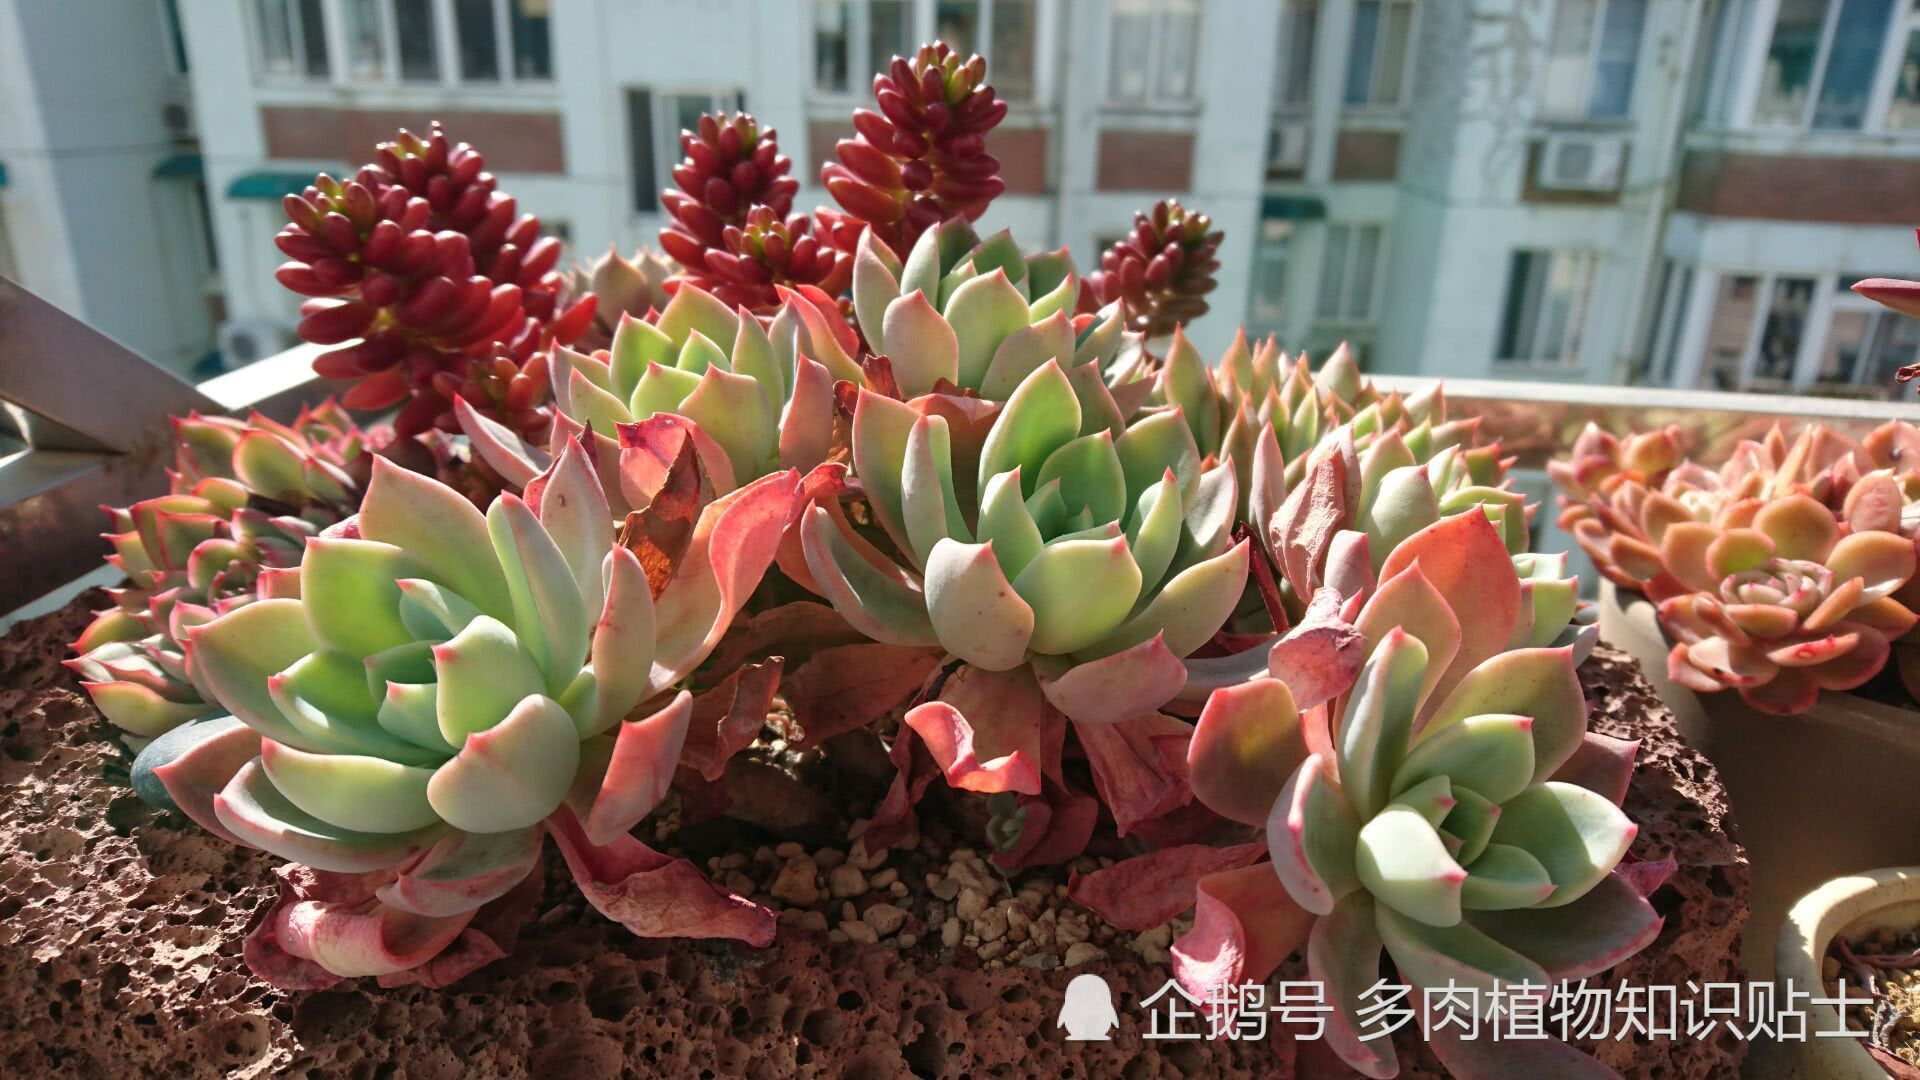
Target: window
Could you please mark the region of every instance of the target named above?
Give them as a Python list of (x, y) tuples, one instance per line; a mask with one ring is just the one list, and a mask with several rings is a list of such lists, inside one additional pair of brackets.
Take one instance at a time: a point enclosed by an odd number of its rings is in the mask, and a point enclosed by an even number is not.
[(407, 81), (440, 81), (440, 70), (436, 49), (436, 38), (433, 0), (393, 0), (395, 17), (395, 36), (397, 44), (400, 77)]
[(631, 202), (634, 213), (656, 213), (660, 208), (659, 194), (671, 181), (671, 170), (683, 157), (679, 143), (680, 131), (696, 129), (701, 115), (711, 112), (737, 112), (745, 110), (744, 94), (737, 90), (656, 92), (645, 88), (629, 88), (626, 92), (626, 117), (628, 130)]
[(1558, 0), (1545, 66), (1544, 111), (1552, 115), (1601, 119), (1624, 119), (1628, 113), (1648, 0)]
[(1766, 55), (1753, 115), (1756, 125), (1857, 131), (1866, 125), (1869, 102), (1893, 8), (1893, 0), (1781, 0)]
[(1326, 229), (1326, 246), (1315, 312), (1322, 321), (1362, 322), (1372, 319), (1383, 235), (1383, 225), (1331, 224)]
[(1413, 0), (1358, 0), (1354, 7), (1353, 26), (1344, 97), (1346, 105), (1392, 107), (1402, 104), (1406, 85), (1414, 9)]
[(342, 8), (345, 38), (346, 72), (349, 79), (356, 81), (379, 81), (385, 77), (385, 35), (380, 2), (376, 0), (344, 0)]
[(1281, 18), (1278, 54), (1282, 64), (1274, 83), (1274, 103), (1276, 110), (1302, 110), (1310, 105), (1312, 92), (1313, 58), (1319, 11), (1318, 2), (1296, 2), (1288, 5)]
[(1884, 125), (1892, 129), (1909, 130), (1920, 129), (1920, 24), (1910, 24), (1897, 59), (1891, 97)]
[(1513, 255), (1509, 272), (1496, 360), (1521, 365), (1570, 367), (1579, 364), (1586, 313), (1597, 261), (1593, 253), (1518, 249)]
[(1723, 276), (1709, 321), (1701, 382), (1707, 388), (1738, 391), (1787, 389), (1795, 380), (1816, 284), (1812, 277), (1738, 274)]
[(1281, 219), (1264, 219), (1261, 225), (1255, 249), (1249, 305), (1247, 320), (1252, 330), (1262, 332), (1282, 331), (1285, 314), (1285, 284), (1288, 256), (1294, 225), (1292, 221)]
[(311, 78), (326, 78), (329, 74), (326, 29), (322, 0), (256, 0), (254, 8), (257, 57), (261, 74), (275, 76), (303, 76)]
[(1158, 106), (1188, 105), (1197, 99), (1197, 59), (1201, 13), (1200, 0), (1111, 0), (1111, 45), (1109, 53), (1109, 98), (1113, 103)]
[(1691, 293), (1694, 271), (1692, 266), (1668, 260), (1664, 269), (1657, 310), (1649, 325), (1649, 339), (1646, 353), (1636, 371), (1636, 381), (1644, 379), (1650, 370), (1653, 384), (1661, 386), (1671, 385), (1674, 379), (1679, 339), (1684, 321), (1683, 317)]
[[(916, 44), (914, 9), (909, 0), (814, 0), (814, 89), (823, 94), (864, 96), (873, 75), (886, 70), (894, 55), (910, 55)], [(998, 90), (998, 60), (995, 56), (994, 81)], [(973, 6), (942, 4), (942, 8)]]

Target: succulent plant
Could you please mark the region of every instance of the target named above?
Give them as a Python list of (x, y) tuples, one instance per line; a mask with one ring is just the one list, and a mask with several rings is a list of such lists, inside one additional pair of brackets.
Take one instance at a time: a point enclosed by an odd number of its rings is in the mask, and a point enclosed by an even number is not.
[(1100, 269), (1088, 275), (1081, 301), (1084, 311), (1115, 302), (1125, 302), (1129, 328), (1150, 339), (1160, 338), (1206, 314), (1209, 309), (1206, 297), (1216, 286), (1217, 250), (1224, 233), (1213, 230), (1210, 216), (1189, 212), (1177, 200), (1161, 200), (1148, 212), (1136, 214), (1132, 231), (1102, 254)]
[(1915, 541), (1897, 533), (1868, 530), (1849, 533), (1828, 508), (1809, 496), (1795, 494), (1768, 501), (1756, 511), (1749, 526), (1723, 529), (1701, 522), (1674, 522), (1661, 534), (1661, 564), (1687, 590), (1660, 602), (1659, 622), (1675, 641), (1668, 662), (1669, 676), (1679, 684), (1703, 693), (1736, 688), (1747, 703), (1765, 712), (1792, 715), (1811, 707), (1821, 690), (1852, 690), (1878, 673), (1889, 658), (1890, 641), (1913, 630), (1918, 616), (1897, 598), (1916, 572)]
[(379, 461), (358, 516), (334, 534), (309, 541), (299, 598), (259, 600), (190, 631), (192, 667), (241, 722), (156, 772), (177, 804), (211, 830), (328, 875), (354, 875), (354, 903), (284, 897), (251, 944), (267, 971), (308, 986), (359, 975), (395, 977), (429, 962), (461, 935), (481, 907), (504, 896), (534, 871), (545, 834), (553, 835), (591, 902), (639, 934), (771, 940), (772, 914), (713, 888), (689, 863), (656, 854), (628, 833), (664, 797), (687, 733), (692, 697), (673, 688), (710, 652), (765, 569), (791, 514), (797, 476), (777, 473), (714, 499), (690, 425), (675, 418), (625, 429), (620, 477), (653, 493), (618, 526), (583, 443), (570, 445), (523, 498), (504, 494), (483, 513), (444, 484)]
[(111, 510), (113, 555), (107, 560), (129, 577), (127, 586), (111, 592), (115, 605), (98, 613), (73, 646), (77, 658), (68, 661), (104, 716), (138, 742), (217, 709), (209, 692), (193, 675), (182, 644), (189, 629), (260, 598), (298, 595), (297, 569), (308, 537), (354, 512), (379, 435), (363, 432), (330, 400), (284, 425), (256, 413), (246, 420), (193, 414), (173, 422), (174, 463), (169, 494)]
[(280, 284), (309, 299), (301, 308), (300, 337), (317, 345), (340, 345), (315, 361), (322, 376), (356, 381), (341, 401), (347, 408), (377, 410), (403, 403), (395, 429), (405, 437), (433, 428), (458, 430), (450, 407), (474, 363), (490, 360), (499, 346), (522, 364), (549, 340), (571, 341), (585, 330), (592, 318), (592, 299), (570, 302), (557, 238), (541, 238), (539, 222), (531, 214), (515, 218), (515, 200), (500, 192), (480, 153), (464, 142), (453, 146), (436, 123), (425, 139), (404, 130), (376, 150), (376, 160), (344, 182), (322, 174), (302, 193), (283, 200), (290, 221), (275, 242), (292, 260), (275, 271)]
[[(1310, 974), (1329, 994), (1328, 1044), (1345, 1062), (1367, 1076), (1392, 1077), (1398, 1068), (1390, 1040), (1359, 1038), (1361, 995), (1379, 979), (1383, 950), (1402, 981), (1414, 987), (1528, 985), (1536, 992), (1604, 970), (1653, 941), (1662, 922), (1631, 879), (1615, 872), (1637, 829), (1620, 809), (1636, 746), (1589, 732), (1573, 647), (1537, 647), (1561, 628), (1540, 621), (1498, 529), (1477, 509), (1436, 521), (1391, 547), (1378, 578), (1355, 582), (1353, 626), (1366, 643), (1358, 680), (1324, 709), (1296, 705), (1297, 678), (1263, 678), (1214, 692), (1194, 731), (1188, 758), (1196, 797), (1226, 818), (1265, 828), (1268, 860), (1199, 876), (1194, 927), (1173, 946), (1175, 976), (1196, 996), (1222, 983), (1263, 980), (1291, 951), (1303, 949)], [(1513, 1043), (1491, 1072), (1461, 1045), (1436, 1033), (1432, 1049), (1457, 1076), (1559, 1075), (1576, 1053), (1560, 1043)]]
[(922, 46), (912, 59), (895, 56), (887, 72), (874, 77), (874, 94), (880, 111), (858, 109), (852, 117), (857, 137), (836, 143), (837, 161), (825, 164), (821, 173), (829, 192), (847, 213), (819, 212), (830, 237), (841, 250), (853, 253), (865, 227), (897, 258), (905, 258), (923, 232), (947, 220), (977, 220), (989, 203), (1005, 189), (998, 160), (986, 152), (985, 135), (1005, 117), (1008, 105), (986, 83), (986, 61), (977, 54), (964, 60), (942, 41)]
[(665, 285), (678, 269), (674, 262), (643, 246), (631, 259), (620, 256), (617, 246), (610, 246), (608, 252), (589, 266), (572, 271), (572, 290), (575, 295), (594, 297), (593, 319), (587, 330), (571, 344), (580, 351), (589, 352), (609, 347), (623, 314), (641, 318), (666, 307), (669, 298)]
[(767, 312), (779, 305), (778, 287), (814, 286), (831, 295), (845, 290), (852, 269), (849, 255), (830, 245), (805, 215), (789, 215), (798, 182), (788, 175), (792, 161), (779, 153), (775, 129), (761, 127), (750, 114), (703, 114), (695, 131), (682, 131), (679, 141), (688, 156), (672, 172), (678, 189), (664, 191), (662, 200), (674, 221), (659, 234), (662, 248), (685, 268), (682, 277), (732, 305)]

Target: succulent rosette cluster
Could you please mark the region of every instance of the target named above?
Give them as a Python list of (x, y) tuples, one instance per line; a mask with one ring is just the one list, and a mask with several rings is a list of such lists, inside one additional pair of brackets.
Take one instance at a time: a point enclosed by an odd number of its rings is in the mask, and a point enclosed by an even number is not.
[(669, 300), (667, 285), (679, 269), (673, 261), (644, 246), (630, 259), (619, 254), (618, 246), (610, 246), (608, 252), (584, 267), (576, 268), (571, 274), (572, 289), (576, 295), (591, 295), (595, 301), (591, 324), (571, 345), (582, 351), (591, 352), (608, 347), (623, 315), (641, 318), (665, 308)]
[(663, 799), (687, 738), (692, 696), (674, 687), (713, 649), (768, 564), (792, 511), (797, 476), (778, 473), (716, 496), (687, 423), (674, 418), (626, 429), (620, 476), (651, 496), (618, 525), (583, 443), (571, 446), (523, 497), (503, 494), (484, 513), (441, 483), (380, 461), (357, 516), (308, 543), (298, 598), (261, 599), (190, 631), (193, 669), (241, 723), (220, 725), (155, 772), (179, 807), (213, 832), (290, 860), (282, 900), (248, 943), (253, 966), (283, 985), (316, 986), (353, 975), (443, 983), (500, 954), (492, 930), (468, 932), (484, 908), (511, 895), (536, 870), (544, 836), (551, 835), (593, 905), (638, 934), (771, 940), (772, 914), (712, 887), (692, 864), (656, 853), (628, 832)]
[[(275, 272), (282, 285), (309, 299), (302, 307), (299, 335), (316, 344), (337, 346), (315, 361), (322, 376), (356, 381), (341, 401), (350, 409), (379, 410), (401, 405), (394, 425), (403, 437), (432, 429), (457, 430), (450, 403), (464, 394), (474, 364), (492, 360), (498, 348), (523, 367), (548, 340), (570, 341), (593, 319), (590, 301), (572, 302), (565, 276), (556, 268), (562, 249), (557, 238), (543, 237), (533, 215), (516, 216), (516, 200), (500, 192), (480, 153), (466, 143), (453, 144), (436, 124), (425, 138), (405, 131), (377, 148), (376, 159), (344, 182), (323, 174), (302, 193), (285, 198), (289, 222), (275, 242), (291, 260)], [(522, 420), (544, 391), (535, 374), (513, 371), (510, 410)]]
[(1210, 307), (1205, 297), (1216, 287), (1217, 250), (1225, 234), (1213, 229), (1211, 217), (1189, 211), (1176, 200), (1161, 200), (1149, 211), (1136, 214), (1133, 229), (1101, 255), (1100, 268), (1088, 275), (1081, 303), (1086, 311), (1114, 302), (1125, 302), (1130, 328), (1150, 339), (1160, 338), (1206, 314)]
[(113, 553), (107, 561), (127, 575), (128, 585), (110, 592), (115, 604), (98, 613), (73, 646), (77, 656), (68, 662), (103, 714), (135, 741), (149, 739), (217, 708), (187, 662), (184, 645), (188, 630), (262, 597), (298, 595), (297, 567), (309, 537), (354, 512), (377, 439), (357, 427), (336, 404), (330, 401), (303, 411), (291, 425), (256, 414), (245, 420), (191, 414), (173, 424), (174, 457), (169, 494), (111, 509)]
[(879, 111), (860, 109), (852, 117), (857, 136), (836, 143), (836, 160), (821, 169), (826, 188), (846, 213), (823, 210), (816, 214), (837, 246), (852, 253), (863, 232), (870, 229), (881, 244), (903, 259), (923, 232), (949, 219), (976, 220), (1005, 188), (998, 160), (986, 152), (985, 135), (1005, 117), (1008, 107), (986, 82), (986, 61), (978, 54), (964, 59), (943, 42), (922, 46), (912, 58), (894, 57), (887, 72), (875, 76), (873, 91)]
[(1896, 420), (1855, 441), (1817, 424), (1789, 439), (1778, 427), (1762, 439), (1742, 441), (1717, 470), (1690, 460), (1676, 428), (1617, 437), (1590, 425), (1575, 442), (1569, 459), (1550, 463), (1549, 471), (1561, 491), (1561, 520), (1607, 579), (1656, 603), (1661, 626), (1673, 641), (1667, 673), (1678, 684), (1703, 693), (1731, 689), (1760, 711), (1790, 716), (1813, 706), (1821, 690), (1850, 690), (1875, 677), (1891, 657), (1910, 690), (1920, 686), (1920, 650), (1914, 649), (1915, 538), (1920, 535), (1920, 477), (1914, 464), (1920, 431)]

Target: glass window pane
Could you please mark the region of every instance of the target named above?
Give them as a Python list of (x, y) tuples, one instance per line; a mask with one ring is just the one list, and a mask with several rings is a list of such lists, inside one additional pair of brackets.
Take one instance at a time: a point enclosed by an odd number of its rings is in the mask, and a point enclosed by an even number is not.
[(645, 89), (628, 89), (626, 93), (626, 113), (629, 162), (630, 195), (633, 211), (648, 214), (658, 209), (661, 186), (656, 177), (651, 93)]
[(1780, 0), (1779, 10), (1764, 67), (1754, 112), (1755, 123), (1798, 126), (1803, 122), (1808, 92), (1818, 55), (1828, 0)]
[(470, 81), (496, 81), (500, 79), (498, 41), (492, 0), (456, 0), (454, 10), (460, 59), (460, 78)]
[(1290, 5), (1282, 24), (1284, 68), (1276, 84), (1279, 91), (1279, 104), (1296, 107), (1305, 106), (1310, 103), (1315, 39), (1319, 7), (1316, 3)]
[(1381, 15), (1381, 0), (1359, 0), (1354, 9), (1354, 19), (1344, 97), (1344, 102), (1349, 105), (1367, 105), (1373, 75), (1374, 54), (1380, 29)]
[(286, 0), (258, 0), (255, 6), (259, 56), (262, 72), (272, 74), (291, 74), (295, 72), (293, 32)]
[(1285, 280), (1288, 250), (1293, 227), (1292, 222), (1283, 220), (1267, 220), (1262, 222), (1254, 256), (1253, 278), (1248, 315), (1249, 321), (1262, 329), (1278, 329), (1285, 315)]
[(330, 70), (326, 31), (326, 22), (321, 0), (298, 0), (298, 25), (304, 71), (310, 77), (325, 78)]
[(1372, 100), (1374, 104), (1393, 105), (1401, 102), (1407, 59), (1407, 52), (1413, 8), (1411, 4), (1395, 2), (1387, 6), (1378, 62), (1376, 67)]
[(1646, 0), (1609, 0), (1606, 8), (1592, 84), (1591, 101), (1587, 112), (1590, 117), (1601, 119), (1625, 118), (1628, 114), (1646, 10)]
[(1905, 390), (1896, 386), (1894, 376), (1899, 369), (1920, 359), (1920, 320), (1892, 316), (1882, 312), (1874, 340), (1869, 350), (1865, 367), (1860, 370), (1860, 384), (1880, 389), (1886, 397), (1905, 396)]
[(549, 0), (509, 0), (514, 57), (513, 62), (514, 76), (519, 79), (549, 79), (553, 76), (550, 37)]
[(394, 0), (397, 41), (401, 79), (417, 81), (439, 81), (440, 75), (436, 52), (436, 36), (434, 23), (433, 0)]
[(1704, 361), (1701, 368), (1703, 387), (1722, 390), (1740, 389), (1741, 364), (1751, 333), (1759, 279), (1752, 276), (1731, 276), (1721, 279), (1708, 330)]
[(1822, 348), (1815, 378), (1818, 384), (1844, 385), (1851, 383), (1867, 346), (1876, 312), (1855, 310), (1850, 311), (1835, 311), (1832, 316), (1826, 340)]
[(1506, 289), (1498, 358), (1505, 360), (1524, 360), (1530, 357), (1537, 309), (1539, 286), (1538, 259), (1533, 252), (1515, 251), (1511, 260)]
[(1920, 126), (1920, 31), (1909, 35), (1896, 73), (1893, 93), (1886, 119), (1886, 125), (1891, 128), (1912, 129)]
[(992, 19), (992, 46), (989, 52), (991, 80), (1000, 96), (1010, 101), (1031, 101), (1035, 96), (1035, 51), (1037, 35), (1036, 16), (1036, 0), (993, 0)]
[(381, 23), (381, 14), (377, 0), (345, 0), (344, 11), (348, 76), (353, 79), (363, 81), (377, 80), (383, 77), (384, 63)]
[(1154, 31), (1153, 5), (1150, 0), (1114, 0), (1111, 54), (1109, 60), (1109, 95), (1115, 101), (1144, 102), (1147, 97), (1152, 36)]
[(1166, 0), (1161, 30), (1160, 70), (1157, 91), (1159, 99), (1165, 101), (1187, 101), (1195, 98), (1195, 70), (1201, 12), (1199, 0)]
[(1684, 266), (1677, 275), (1668, 292), (1668, 300), (1659, 342), (1657, 346), (1657, 384), (1663, 386), (1671, 385), (1677, 365), (1678, 340), (1684, 323), (1683, 315), (1692, 289), (1694, 267)]
[(1342, 295), (1346, 272), (1346, 257), (1351, 229), (1344, 225), (1328, 226), (1325, 251), (1315, 313), (1321, 319), (1335, 319), (1340, 316)]
[(1859, 129), (1863, 124), (1891, 12), (1891, 0), (1842, 0), (1819, 96), (1811, 124), (1816, 128), (1839, 129)]
[(1754, 383), (1765, 381), (1785, 384), (1791, 379), (1804, 332), (1806, 319), (1814, 291), (1814, 279), (1781, 277), (1776, 280), (1763, 329), (1759, 352), (1754, 372)]
[(1543, 109), (1555, 115), (1578, 115), (1585, 107), (1589, 57), (1594, 23), (1599, 0), (1558, 0), (1544, 68)]
[(911, 12), (906, 0), (868, 0), (869, 46), (868, 71), (853, 73), (854, 91), (864, 92), (873, 75), (885, 71), (895, 56), (910, 56), (916, 46), (912, 39)]
[(851, 8), (847, 0), (814, 0), (814, 86), (816, 90), (832, 93), (846, 93), (852, 90), (849, 80), (849, 55), (851, 48)]
[(974, 0), (941, 0), (934, 7), (935, 40), (944, 41), (963, 57), (980, 50), (979, 23), (979, 4)]
[(1380, 226), (1363, 226), (1354, 231), (1352, 279), (1347, 290), (1345, 316), (1353, 320), (1365, 320), (1371, 316), (1378, 251), (1382, 231)]

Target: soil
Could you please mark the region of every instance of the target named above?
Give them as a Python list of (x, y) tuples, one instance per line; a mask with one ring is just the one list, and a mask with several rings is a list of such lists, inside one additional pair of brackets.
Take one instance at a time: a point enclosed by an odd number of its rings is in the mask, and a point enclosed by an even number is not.
[(1847, 996), (1856, 1000), (1867, 998), (1862, 1004), (1848, 1006), (1849, 1028), (1869, 1033), (1864, 1045), (1894, 1080), (1920, 1080), (1920, 928), (1899, 935), (1885, 929), (1868, 938), (1834, 943), (1822, 971), (1837, 996), (1840, 987), (1831, 982), (1844, 974)]
[[(1350, 1076), (1317, 1042), (1147, 1041), (1145, 1000), (1167, 981), (1163, 947), (1174, 926), (1134, 936), (1106, 930), (1061, 899), (1062, 872), (1029, 872), (1005, 882), (962, 853), (936, 850), (943, 830), (929, 825), (930, 846), (870, 860), (861, 852), (773, 845), (713, 868), (717, 878), (787, 895), (778, 942), (764, 951), (730, 943), (638, 940), (589, 909), (552, 858), (544, 898), (513, 954), (445, 990), (377, 987), (364, 979), (321, 992), (284, 992), (251, 977), (240, 956), (242, 938), (275, 896), (269, 856), (232, 847), (140, 802), (125, 784), (126, 757), (60, 660), (97, 593), (0, 638), (0, 1076), (59, 1076), (619, 1077), (1186, 1076)], [(1657, 942), (1595, 982), (1659, 985), (1737, 981), (1749, 875), (1712, 765), (1681, 742), (1672, 719), (1625, 655), (1602, 648), (1582, 670), (1597, 731), (1643, 740), (1627, 811), (1641, 825), (1632, 856), (1675, 859), (1679, 868), (1652, 899), (1668, 920)], [(1711, 1040), (1610, 1041), (1586, 1048), (1627, 1077), (1714, 1078), (1737, 1075), (1746, 1046), (1722, 1032)], [(1114, 990), (1120, 1025), (1110, 1042), (1068, 1042), (1054, 1026), (1068, 981), (1081, 972), (1099, 973)], [(1402, 1076), (1445, 1075), (1408, 1032), (1401, 1032)], [(955, 930), (945, 925), (971, 885), (1008, 926), (984, 909)], [(779, 875), (798, 859), (815, 864), (810, 883), (804, 869)], [(1304, 978), (1293, 962), (1276, 979)]]

